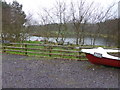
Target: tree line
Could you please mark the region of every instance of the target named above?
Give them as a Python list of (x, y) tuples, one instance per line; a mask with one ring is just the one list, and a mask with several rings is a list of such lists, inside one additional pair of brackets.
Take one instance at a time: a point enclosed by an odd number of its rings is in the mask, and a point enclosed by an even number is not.
[[(10, 40), (15, 42), (18, 41), (25, 41), (28, 36), (28, 34), (31, 35), (43, 36), (47, 37), (45, 39), (49, 40), (49, 38), (54, 36), (56, 40), (57, 44), (58, 43), (64, 44), (65, 39), (68, 37), (72, 37), (76, 38), (76, 44), (84, 45), (84, 38), (87, 36), (92, 37), (91, 41), (91, 45), (95, 45), (96, 38), (101, 37), (101, 36), (107, 38), (109, 42), (109, 39), (115, 39), (116, 42), (118, 39), (118, 23), (119, 19), (117, 18), (116, 17), (116, 11), (112, 11), (115, 5), (116, 4), (113, 4), (106, 8), (102, 8), (101, 6), (96, 6), (96, 4), (94, 2), (90, 3), (88, 3), (84, 0), (80, 0), (77, 2), (72, 2), (68, 5), (66, 2), (62, 1), (56, 1), (56, 4), (52, 6), (54, 7), (48, 9), (44, 8), (43, 8), (42, 12), (41, 10), (37, 12), (38, 16), (39, 16), (38, 21), (33, 22), (31, 19), (31, 14), (28, 19), (25, 13), (22, 9), (22, 5), (15, 1), (14, 0), (12, 4), (7, 4), (5, 1), (1, 3), (3, 4), (2, 9), (3, 11), (2, 16), (3, 30), (1, 35), (4, 40)], [(61, 39), (58, 38), (61, 37)]]

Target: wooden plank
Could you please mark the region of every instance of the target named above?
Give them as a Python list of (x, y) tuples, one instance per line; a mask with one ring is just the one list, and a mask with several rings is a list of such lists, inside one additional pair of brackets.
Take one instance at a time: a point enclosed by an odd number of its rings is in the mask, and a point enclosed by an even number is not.
[(15, 45), (15, 44), (18, 45), (26, 45), (39, 46), (45, 46), (48, 47), (46, 46), (56, 47), (67, 48), (80, 49), (84, 49), (82, 48), (87, 49), (92, 47), (79, 47), (69, 46), (57, 45), (44, 44), (37, 44), (25, 43), (9, 43)]
[(35, 54), (33, 53), (38, 54), (42, 54), (49, 55), (49, 53), (37, 52), (27, 51), (15, 50), (5, 49), (5, 51), (11, 51), (16, 52), (20, 52), (27, 53), (25, 52), (30, 53), (32, 53)]
[(80, 57), (80, 55), (69, 55), (63, 54), (53, 53), (49, 53), (37, 52), (27, 51), (15, 50), (5, 49), (5, 51), (9, 51), (18, 52), (29, 53), (38, 54), (51, 55), (66, 56), (73, 57)]
[(17, 49), (21, 49), (34, 50), (39, 50), (44, 51), (48, 51), (48, 49), (43, 49), (35, 48), (31, 48), (19, 47), (7, 46), (4, 47), (6, 48)]
[(82, 61), (79, 59), (74, 59), (66, 58), (58, 57), (54, 57), (54, 59), (58, 59), (69, 60), (76, 60), (79, 61), (77, 60)]
[[(26, 53), (27, 52), (28, 53), (44, 54), (44, 55), (50, 55), (51, 54), (51, 55), (58, 55), (58, 56), (72, 56), (72, 57), (79, 57), (79, 55), (65, 55), (65, 54), (62, 55), (62, 54), (56, 54), (56, 53), (53, 54), (53, 53), (31, 52), (31, 51), (21, 51), (21, 50), (9, 50), (9, 49), (5, 49), (5, 51), (13, 51), (13, 52), (23, 52), (23, 53)], [(69, 59), (69, 58), (63, 58), (63, 57), (52, 57), (57, 59), (65, 59), (65, 60), (79, 60), (79, 61), (82, 60), (82, 58), (79, 59)], [(36, 56), (36, 55), (30, 55), (30, 56)], [(47, 57), (47, 56), (43, 56), (43, 57)], [(48, 56), (49, 57), (49, 56)]]
[[(50, 50), (48, 48), (44, 49), (35, 48), (31, 48), (19, 47), (7, 46), (3, 46), (3, 48), (8, 48), (19, 49), (23, 49), (34, 50), (38, 50), (45, 51)], [(78, 51), (68, 50), (63, 50), (55, 49), (51, 49), (51, 51), (66, 52), (71, 53), (80, 53), (82, 51)], [(104, 50), (109, 50), (109, 51), (107, 51), (111, 53), (117, 51), (115, 52), (120, 52), (120, 50), (117, 50), (117, 49), (113, 51), (114, 50), (111, 51), (112, 50), (106, 49)]]
[(2, 46), (6, 48), (18, 49), (25, 49), (25, 47), (19, 47), (7, 46)]
[[(43, 49), (35, 48), (31, 48), (19, 47), (7, 46), (3, 46), (6, 48), (21, 49), (26, 49), (31, 50), (35, 50), (48, 51), (50, 49)], [(78, 51), (68, 50), (63, 50), (55, 49), (51, 49), (51, 51), (66, 52), (71, 53), (78, 53), (82, 51)]]
[(54, 55), (63, 56), (74, 57), (81, 57), (78, 55), (71, 55), (63, 54), (53, 53), (49, 53), (50, 55)]
[[(58, 47), (70, 48), (83, 49), (84, 48), (85, 49), (96, 48), (94, 47), (90, 47), (78, 46), (69, 46), (57, 45), (44, 44), (37, 44), (25, 43), (9, 43), (15, 45), (15, 44), (18, 45), (26, 45), (24, 44), (28, 45), (39, 46), (45, 46)], [(110, 48), (115, 49), (120, 49), (120, 48), (114, 48), (110, 47), (108, 48), (104, 48), (107, 49), (112, 49)]]
[(6, 51), (10, 51), (17, 52), (21, 52), (25, 53), (27, 51), (16, 50), (4, 49)]
[(78, 51), (68, 50), (62, 50), (56, 49), (52, 49), (52, 51), (64, 52), (73, 53), (78, 53), (82, 51)]
[[(74, 60), (83, 61), (83, 59), (82, 58), (78, 59), (65, 58), (61, 57), (52, 57), (55, 59), (59, 59), (70, 60)], [(5, 50), (8, 51), (21, 52), (26, 52), (26, 51), (14, 50)], [(30, 52), (28, 50), (27, 53), (35, 53), (40, 54), (40, 53), (41, 52)], [(48, 57), (50, 56), (39, 56), (41, 57)], [(32, 56), (38, 56), (40, 55), (29, 55)], [(45, 53), (43, 54), (50, 55), (49, 54), (49, 53)], [(56, 54), (59, 55), (61, 54)], [(42, 55), (43, 53), (41, 53)], [(87, 60), (86, 58), (85, 60)], [(54, 55), (55, 55), (55, 54), (54, 53)], [(65, 56), (66, 56), (66, 55), (65, 54)]]
[[(51, 59), (53, 58), (54, 59), (61, 59), (66, 60), (70, 60), (83, 61), (89, 61), (86, 59), (81, 59), (83, 58), (79, 59), (73, 59), (67, 58), (57, 57), (53, 57), (49, 59)], [(49, 56), (45, 56), (33, 55), (29, 55), (31, 56), (35, 56), (43, 58), (49, 58)]]

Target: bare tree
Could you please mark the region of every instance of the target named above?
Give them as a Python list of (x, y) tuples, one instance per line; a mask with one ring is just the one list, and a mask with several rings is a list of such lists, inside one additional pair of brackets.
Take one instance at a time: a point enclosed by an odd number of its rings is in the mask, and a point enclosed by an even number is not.
[[(68, 33), (67, 30), (68, 30), (67, 23), (68, 22), (70, 17), (67, 13), (67, 7), (65, 2), (56, 1), (56, 4), (52, 7), (54, 8), (52, 8), (49, 10), (48, 10), (44, 8), (43, 11), (46, 13), (47, 17), (48, 19), (49, 17), (49, 24), (54, 24), (54, 29), (57, 29), (55, 30), (56, 36), (55, 34), (56, 38), (55, 36), (56, 39), (56, 42), (59, 44), (64, 44), (64, 42), (66, 38), (66, 34)], [(43, 21), (43, 17), (42, 19), (42, 22), (45, 21), (45, 18)]]
[[(95, 40), (96, 40), (96, 37), (100, 37), (100, 34), (101, 34), (102, 30), (101, 30), (101, 25), (100, 25), (103, 22), (110, 19), (110, 18), (113, 18), (114, 14), (112, 13), (112, 11), (111, 11), (115, 4), (110, 5), (107, 9), (105, 9), (101, 7), (98, 8), (94, 11), (94, 15), (92, 19), (93, 19), (93, 22), (92, 23), (96, 23), (97, 26), (97, 30), (96, 29), (94, 34), (93, 45), (95, 45)], [(95, 35), (95, 34), (97, 34)], [(96, 36), (96, 35), (98, 35)]]
[(83, 45), (84, 43), (84, 28), (90, 17), (91, 13), (93, 9), (92, 8), (93, 2), (89, 5), (86, 7), (86, 1), (84, 0), (79, 0), (81, 1), (77, 2), (77, 4), (78, 2), (77, 7), (75, 3), (71, 2), (71, 10), (72, 22), (74, 27), (76, 38), (76, 43), (77, 45), (81, 43), (81, 41)]
[[(24, 25), (25, 28), (24, 29), (25, 32), (20, 36), (25, 37), (27, 37), (27, 41), (28, 40), (30, 40), (30, 38), (33, 34), (35, 29), (37, 28), (33, 26), (39, 23), (33, 19), (33, 14), (29, 13), (26, 18), (27, 21), (26, 22)], [(23, 38), (23, 41), (26, 40), (26, 39)]]
[[(57, 22), (57, 26), (58, 32), (57, 33), (56, 42), (60, 44), (64, 44), (66, 38), (67, 30), (68, 29), (67, 26), (67, 22), (68, 22), (70, 17), (67, 13), (67, 7), (65, 2), (63, 2), (57, 1), (55, 6), (54, 7), (55, 10), (54, 15), (56, 18)], [(61, 38), (61, 39), (60, 40), (60, 38)]]
[(51, 29), (52, 29), (50, 25), (50, 23), (49, 16), (46, 14), (42, 15), (41, 16), (41, 22), (42, 28), (41, 26), (42, 31), (43, 32), (41, 32), (44, 38), (46, 44), (47, 42), (51, 36)]
[[(49, 25), (53, 24), (56, 42), (60, 44), (64, 44), (66, 38), (68, 33), (68, 31), (70, 31), (68, 25), (70, 21), (72, 23), (71, 27), (74, 29), (74, 33), (70, 32), (69, 33), (73, 33), (71, 35), (75, 34), (76, 39), (76, 43), (77, 45), (79, 44), (84, 45), (84, 38), (89, 35), (94, 38), (91, 39), (91, 44), (95, 45), (95, 41), (97, 36), (98, 38), (101, 34), (101, 32), (102, 32), (100, 23), (103, 22), (108, 19), (112, 17), (111, 10), (111, 8), (115, 5), (112, 5), (106, 9), (102, 9), (102, 7), (96, 7), (94, 3), (95, 2), (88, 3), (84, 0), (81, 0), (76, 3), (71, 2), (70, 8), (67, 6), (65, 2), (63, 2), (57, 1), (53, 8), (49, 9), (43, 9), (44, 14), (39, 14), (42, 28), (40, 29), (44, 29), (44, 31), (38, 33), (44, 33), (44, 34), (48, 40), (51, 35), (51, 29), (52, 29)], [(86, 26), (88, 25), (91, 24), (91, 27), (95, 28), (90, 30), (93, 32), (86, 32)]]

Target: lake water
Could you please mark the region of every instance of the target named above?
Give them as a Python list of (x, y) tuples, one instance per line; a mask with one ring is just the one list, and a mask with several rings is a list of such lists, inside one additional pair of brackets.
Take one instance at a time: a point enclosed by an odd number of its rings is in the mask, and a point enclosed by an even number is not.
[[(95, 43), (95, 45), (99, 45), (108, 46), (106, 45), (114, 46), (115, 45), (114, 40), (109, 40), (108, 42), (106, 38), (96, 38)], [(30, 41), (28, 40), (33, 41), (39, 40), (38, 41), (46, 39), (44, 38), (46, 37), (42, 37), (32, 36), (26, 40)], [(84, 40), (84, 45), (91, 45), (91, 40), (94, 40), (92, 38), (88, 37), (87, 36)], [(75, 44), (76, 40), (75, 38), (66, 38), (65, 41), (65, 43), (69, 42), (70, 43)], [(50, 37), (48, 41), (56, 42), (55, 38), (53, 36), (51, 39)], [(61, 39), (60, 37), (59, 39)], [(107, 43), (106, 44), (106, 42), (107, 42)]]

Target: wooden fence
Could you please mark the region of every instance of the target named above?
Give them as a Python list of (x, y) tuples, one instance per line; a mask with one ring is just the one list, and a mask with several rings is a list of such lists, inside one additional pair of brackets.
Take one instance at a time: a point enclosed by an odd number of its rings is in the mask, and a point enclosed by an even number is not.
[(77, 60), (87, 60), (87, 58), (86, 58), (84, 53), (81, 52), (81, 49), (84, 48), (92, 48), (90, 47), (78, 47), (70, 46), (56, 45), (40, 44), (23, 43), (11, 43), (8, 45), (3, 45), (2, 48), (3, 52), (11, 53), (15, 54), (19, 54), (31, 56), (35, 56), (46, 57), (53, 58), (62, 59)]

